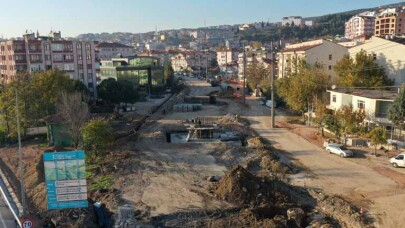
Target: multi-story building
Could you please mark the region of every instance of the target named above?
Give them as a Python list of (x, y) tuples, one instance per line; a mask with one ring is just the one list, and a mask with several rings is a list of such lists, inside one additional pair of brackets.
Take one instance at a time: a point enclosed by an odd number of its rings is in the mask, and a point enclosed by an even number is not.
[(351, 57), (353, 57), (362, 50), (366, 51), (368, 55), (372, 56), (378, 65), (385, 68), (385, 71), (389, 79), (394, 81), (395, 85), (399, 85), (405, 82), (405, 38), (397, 37), (389, 37), (389, 38), (373, 36), (371, 39), (367, 40), (364, 44), (358, 45), (349, 49), (348, 51)]
[(53, 69), (63, 70), (72, 79), (79, 80), (87, 86), (90, 92), (91, 98), (96, 98), (96, 81), (95, 46), (94, 42), (86, 41), (75, 41), (65, 40), (61, 38), (60, 32), (56, 33), (51, 33), (50, 36), (39, 36), (39, 34), (25, 34), (21, 40), (13, 40), (0, 42), (0, 73), (2, 82), (7, 83), (14, 79), (18, 73), (29, 73)]
[(358, 15), (348, 19), (350, 20), (345, 23), (345, 37), (349, 39), (353, 39), (360, 36), (364, 35), (366, 36), (370, 36), (374, 34), (375, 26), (375, 17), (373, 16), (362, 16)]
[[(272, 61), (269, 57), (270, 57), (270, 53), (264, 49), (260, 49), (258, 50), (250, 50), (245, 53), (240, 53), (238, 56), (238, 60), (237, 65), (238, 63), (238, 79), (242, 81), (244, 77), (244, 69), (247, 70), (247, 69), (251, 64), (255, 62), (261, 64), (262, 64), (266, 67), (271, 67)], [(246, 54), (246, 64), (245, 66), (244, 58), (244, 54)]]
[(344, 55), (348, 54), (348, 49), (343, 46), (328, 40), (315, 40), (291, 45), (287, 45), (282, 51), (277, 54), (278, 64), (278, 78), (288, 77), (292, 73), (296, 72), (298, 68), (298, 62), (302, 60), (308, 64), (313, 65), (317, 63), (323, 65), (325, 71), (331, 80), (334, 81), (337, 79), (336, 74), (333, 69), (337, 62), (342, 59)]
[(217, 49), (216, 53), (217, 61), (219, 66), (223, 66), (227, 64), (231, 64), (237, 62), (238, 58), (238, 52), (236, 49), (220, 48), (221, 49)]
[(216, 54), (215, 52), (207, 51), (186, 51), (178, 54), (172, 57), (171, 58), (172, 66), (175, 71), (196, 70), (200, 70), (205, 69), (205, 68), (210, 66), (213, 60), (216, 60)]
[(161, 66), (158, 58), (149, 56), (132, 56), (134, 57), (120, 58), (114, 58), (108, 61), (101, 61), (100, 71), (101, 81), (109, 78), (113, 78), (117, 80), (124, 80), (132, 82), (134, 86), (138, 89), (138, 91), (144, 94), (153, 93), (159, 93), (163, 91), (165, 81), (164, 80), (164, 71), (163, 66)]
[(139, 53), (138, 52), (138, 56), (150, 56), (158, 58), (161, 65), (165, 65), (171, 63), (171, 58), (177, 54), (179, 53), (179, 51), (171, 50), (166, 51), (154, 50), (149, 50), (151, 51), (146, 51)]
[(109, 60), (113, 58), (115, 58), (119, 56), (124, 57), (133, 56), (134, 54), (134, 47), (118, 43), (108, 43), (104, 42), (96, 45), (95, 47), (98, 52), (99, 59), (102, 60)]
[(300, 16), (291, 16), (287, 17), (283, 17), (282, 20), (282, 26), (300, 26), (302, 23), (302, 17)]
[(377, 36), (385, 36), (396, 35), (405, 34), (405, 11), (400, 9), (392, 8), (394, 9), (388, 9), (382, 12), (376, 17), (375, 26), (375, 31), (374, 35)]

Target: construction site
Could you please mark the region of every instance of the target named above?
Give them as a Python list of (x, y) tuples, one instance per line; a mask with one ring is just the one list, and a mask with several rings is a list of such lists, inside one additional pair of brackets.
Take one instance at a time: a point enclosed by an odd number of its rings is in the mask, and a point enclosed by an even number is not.
[[(405, 221), (403, 217), (404, 206), (392, 206), (393, 202), (405, 199), (405, 172), (385, 168), (383, 159), (373, 161), (359, 158), (352, 161), (343, 161), (338, 158), (327, 158), (332, 165), (325, 168), (322, 156), (329, 156), (317, 146), (320, 140), (316, 130), (304, 129), (287, 123), (299, 117), (284, 115), (277, 119), (277, 131), (268, 128), (270, 119), (268, 108), (259, 105), (256, 98), (249, 97), (246, 103), (239, 97), (219, 92), (219, 87), (211, 87), (208, 83), (191, 79), (184, 91), (166, 98), (153, 107), (126, 114), (121, 118), (109, 120), (110, 127), (119, 135), (94, 176), (88, 177), (88, 185), (108, 182), (104, 189), (88, 190), (89, 207), (81, 209), (48, 211), (46, 207), (46, 196), (42, 155), (44, 151), (63, 151), (67, 148), (49, 148), (37, 138), (23, 143), (25, 183), (27, 195), (27, 214), (34, 219), (37, 227), (51, 223), (58, 227), (324, 227), (400, 227)], [(17, 146), (0, 149), (0, 164), (5, 175), (17, 196), (20, 188)], [(103, 223), (92, 206), (97, 202), (102, 205), (110, 222)], [(109, 181), (96, 175), (107, 177)]]

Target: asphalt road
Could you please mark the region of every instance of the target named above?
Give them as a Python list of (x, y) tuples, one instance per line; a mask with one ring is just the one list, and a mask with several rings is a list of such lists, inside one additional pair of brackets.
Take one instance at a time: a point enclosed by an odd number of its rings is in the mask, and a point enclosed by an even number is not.
[[(277, 148), (284, 150), (286, 155), (308, 168), (308, 172), (296, 180), (293, 184), (324, 189), (327, 193), (340, 195), (350, 200), (358, 203), (369, 202), (371, 213), (379, 216), (379, 225), (382, 227), (399, 227), (394, 224), (405, 222), (401, 215), (405, 209), (402, 205), (398, 206), (388, 203), (392, 201), (403, 202), (405, 199), (405, 193), (397, 183), (389, 176), (383, 175), (376, 171), (374, 164), (364, 165), (356, 163), (354, 159), (362, 159), (360, 158), (342, 158), (336, 155), (329, 154), (323, 149), (313, 144), (292, 132), (287, 129), (282, 128), (270, 129), (271, 120), (270, 113), (270, 109), (260, 105), (257, 99), (248, 98), (249, 107), (244, 114), (249, 119), (252, 128), (256, 130), (260, 136), (268, 140)], [(275, 118), (278, 121), (285, 119), (285, 116), (281, 115)]]
[(12, 228), (16, 227), (16, 226), (13, 215), (12, 214), (4, 200), (2, 196), (0, 196), (0, 228)]

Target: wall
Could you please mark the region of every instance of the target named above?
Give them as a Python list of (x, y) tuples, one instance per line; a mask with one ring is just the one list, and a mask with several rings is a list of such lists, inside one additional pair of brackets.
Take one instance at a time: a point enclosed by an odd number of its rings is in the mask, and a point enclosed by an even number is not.
[(358, 53), (362, 50), (365, 50), (368, 54), (376, 56), (377, 63), (385, 68), (387, 75), (389, 78), (395, 81), (395, 85), (399, 85), (405, 82), (405, 45), (378, 37), (373, 37), (370, 41), (362, 45), (357, 46), (349, 49), (350, 56), (354, 58), (356, 53)]

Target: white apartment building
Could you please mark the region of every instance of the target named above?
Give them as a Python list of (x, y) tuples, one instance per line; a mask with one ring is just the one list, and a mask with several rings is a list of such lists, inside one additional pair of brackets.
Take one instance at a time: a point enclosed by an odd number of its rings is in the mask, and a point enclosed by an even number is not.
[(118, 43), (111, 43), (104, 42), (97, 44), (95, 47), (98, 52), (99, 59), (103, 61), (107, 60), (111, 60), (113, 58), (121, 57), (125, 57), (134, 56), (135, 52), (135, 51), (134, 47)]
[(355, 57), (356, 54), (363, 50), (367, 52), (370, 55), (372, 55), (376, 62), (381, 66), (385, 68), (388, 78), (394, 81), (395, 85), (400, 85), (405, 83), (405, 38), (395, 37), (387, 39), (382, 37), (373, 36), (372, 38), (368, 40), (363, 44), (350, 48), (348, 51), (351, 57)]
[(283, 17), (282, 20), (282, 26), (288, 26), (286, 25), (291, 26), (300, 26), (302, 23), (302, 17), (300, 16), (290, 16), (288, 17)]
[(218, 49), (216, 53), (217, 61), (219, 66), (225, 66), (226, 64), (230, 64), (234, 63), (238, 61), (238, 51), (234, 49), (220, 48), (222, 49)]
[(334, 81), (337, 79), (335, 73), (333, 69), (337, 62), (342, 59), (344, 55), (348, 54), (348, 49), (343, 46), (328, 40), (320, 39), (322, 40), (317, 40), (300, 43), (296, 44), (288, 45), (282, 50), (277, 54), (278, 64), (278, 78), (288, 77), (292, 73), (294, 73), (297, 69), (297, 65), (298, 61), (303, 60), (308, 64), (313, 65), (317, 63), (323, 65), (325, 71), (331, 80)]
[[(345, 24), (345, 38), (352, 39), (356, 37), (363, 36), (361, 35), (369, 36), (373, 35), (375, 31), (375, 17), (373, 16), (355, 16), (351, 18)], [(367, 15), (371, 15), (369, 14), (364, 14)]]

